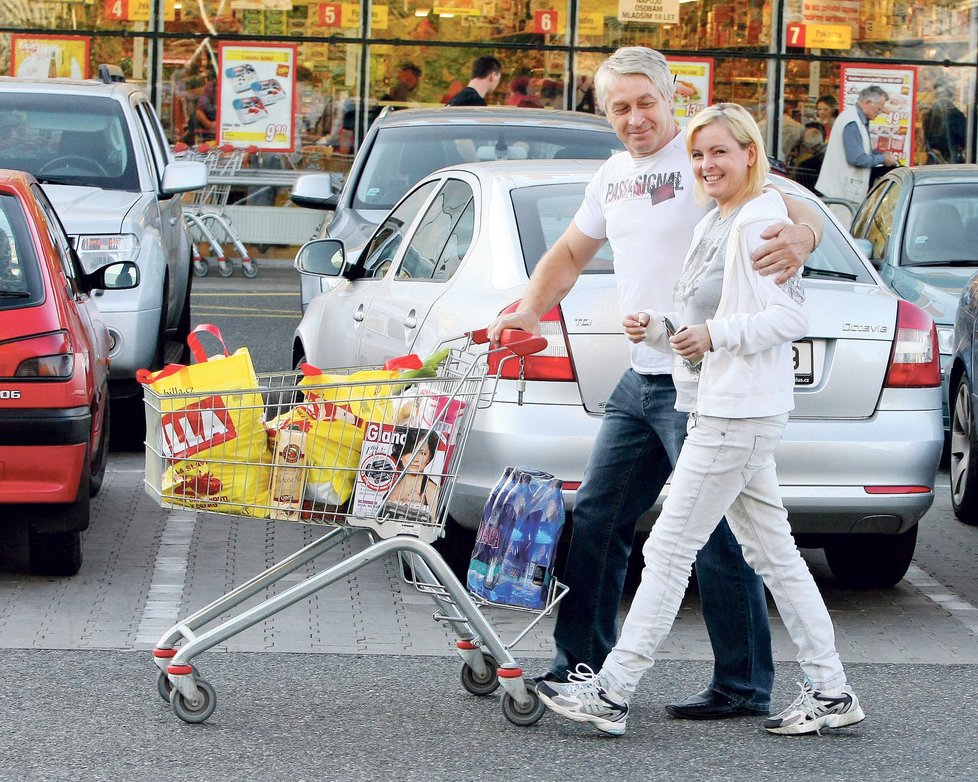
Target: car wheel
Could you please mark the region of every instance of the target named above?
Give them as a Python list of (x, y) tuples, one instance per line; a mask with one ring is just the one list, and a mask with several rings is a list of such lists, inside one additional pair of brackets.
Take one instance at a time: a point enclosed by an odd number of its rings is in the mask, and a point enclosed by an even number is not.
[(111, 405), (103, 401), (103, 417), (101, 438), (91, 455), (89, 490), (89, 496), (93, 497), (97, 495), (102, 486), (107, 464), (111, 431), (110, 427), (111, 415)]
[(978, 524), (978, 436), (970, 386), (966, 376), (962, 375), (958, 382), (951, 412), (950, 435), (950, 481), (952, 508), (957, 518), (964, 523), (972, 525)]
[(179, 357), (175, 358), (175, 363), (188, 364), (191, 358), (189, 346), (187, 342), (187, 338), (190, 333), (192, 325), (191, 312), (191, 299), (194, 274), (188, 274), (186, 291), (182, 307), (180, 319), (178, 323), (176, 332), (173, 339), (180, 347), (180, 352)]
[(463, 527), (449, 515), (446, 520), (445, 533), (443, 537), (434, 542), (434, 546), (453, 572), (463, 585), (466, 583), (468, 570), (475, 541), (475, 532)]
[(90, 508), (89, 475), (87, 468), (83, 472), (76, 501), (64, 505), (36, 506), (28, 536), (30, 568), (35, 575), (63, 577), (77, 575), (82, 563), (81, 530), (88, 528)]
[(845, 586), (860, 588), (888, 588), (897, 584), (905, 575), (911, 563), (917, 539), (918, 525), (899, 535), (847, 535), (825, 545), (825, 555), (834, 576)]

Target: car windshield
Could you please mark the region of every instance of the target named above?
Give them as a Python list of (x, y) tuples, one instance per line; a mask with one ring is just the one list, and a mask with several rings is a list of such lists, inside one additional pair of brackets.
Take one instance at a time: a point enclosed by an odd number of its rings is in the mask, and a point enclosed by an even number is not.
[(18, 309), (40, 303), (43, 299), (44, 291), (34, 247), (21, 204), (14, 196), (0, 194), (0, 310)]
[[(511, 194), (527, 274), (531, 275), (540, 259), (564, 232), (572, 220), (583, 200), (586, 182), (530, 186), (514, 189)], [(606, 241), (584, 271), (585, 274), (613, 274), (613, 260), (610, 246)]]
[(586, 127), (547, 127), (514, 125), (446, 124), (383, 128), (378, 131), (355, 189), (353, 206), (357, 209), (388, 210), (415, 184), (431, 172), (443, 167), (462, 163), (501, 160), (570, 158), (604, 159), (624, 148), (613, 132)]
[(904, 244), (902, 250), (901, 265), (908, 266), (951, 265), (978, 266), (978, 182), (921, 185), (914, 189), (907, 216)]
[(112, 99), (89, 96), (16, 92), (0, 93), (0, 168), (11, 168), (28, 171), (43, 183), (88, 186), (114, 190), (139, 191), (138, 174), (122, 108)]

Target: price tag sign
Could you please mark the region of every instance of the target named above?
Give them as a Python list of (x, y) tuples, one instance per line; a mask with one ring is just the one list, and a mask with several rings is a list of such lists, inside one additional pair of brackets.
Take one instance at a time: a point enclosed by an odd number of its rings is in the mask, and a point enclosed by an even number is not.
[(540, 34), (553, 34), (557, 32), (558, 20), (559, 15), (557, 10), (538, 10), (534, 12), (534, 32)]

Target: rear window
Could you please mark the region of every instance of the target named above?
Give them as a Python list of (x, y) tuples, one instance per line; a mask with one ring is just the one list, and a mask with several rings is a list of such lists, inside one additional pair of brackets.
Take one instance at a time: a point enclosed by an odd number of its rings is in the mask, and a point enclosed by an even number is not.
[(447, 123), (443, 125), (429, 125), (380, 129), (367, 153), (367, 159), (355, 188), (353, 207), (359, 209), (389, 210), (415, 184), (430, 173), (443, 167), (462, 163), (501, 160), (572, 158), (605, 159), (624, 148), (614, 133), (588, 128), (529, 127), (518, 125), (460, 125)]
[(0, 167), (28, 171), (43, 183), (87, 186), (114, 190), (139, 191), (139, 183), (133, 151), (123, 109), (115, 100), (96, 96), (9, 92), (0, 94)]
[(20, 202), (12, 195), (0, 194), (0, 310), (18, 309), (40, 303), (44, 297), (44, 290), (34, 246)]
[[(586, 186), (585, 182), (534, 186), (514, 189), (511, 194), (527, 274), (530, 275), (543, 255), (565, 231), (582, 203)], [(606, 241), (585, 270), (584, 274), (613, 274), (613, 259), (610, 245)]]

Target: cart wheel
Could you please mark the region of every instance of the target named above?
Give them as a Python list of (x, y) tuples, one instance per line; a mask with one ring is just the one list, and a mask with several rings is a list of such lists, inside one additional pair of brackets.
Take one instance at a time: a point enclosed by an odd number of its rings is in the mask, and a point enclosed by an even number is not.
[(195, 683), (199, 691), (199, 697), (193, 701), (187, 700), (178, 689), (173, 689), (170, 696), (170, 703), (175, 714), (185, 722), (194, 724), (203, 722), (212, 714), (216, 707), (216, 694), (212, 685), (204, 679), (196, 679)]
[(493, 656), (486, 654), (484, 658), (487, 668), (486, 672), (482, 677), (477, 676), (474, 670), (467, 664), (463, 664), (460, 674), (461, 681), (465, 689), (470, 693), (477, 696), (486, 696), (495, 691), (499, 686), (499, 680), (497, 674), (498, 663)]
[[(157, 681), (158, 692), (160, 696), (165, 702), (169, 703), (171, 699), (171, 693), (174, 688), (165, 671), (160, 671)], [(199, 677), (199, 673), (195, 666), (191, 665), (192, 673), (195, 678)]]
[(256, 262), (254, 260), (242, 264), (242, 269), (243, 273), (246, 278), (255, 278), (258, 274), (258, 267)]
[(546, 710), (546, 706), (537, 694), (531, 683), (527, 683), (527, 690), (530, 700), (529, 704), (525, 707), (520, 707), (512, 696), (508, 693), (504, 693), (502, 699), (502, 710), (504, 715), (509, 722), (522, 727), (533, 725), (540, 719)]
[(193, 273), (199, 277), (206, 277), (209, 272), (209, 267), (206, 260), (201, 259), (193, 261)]
[(230, 277), (233, 272), (233, 268), (231, 264), (227, 261), (218, 261), (218, 272), (221, 277)]

